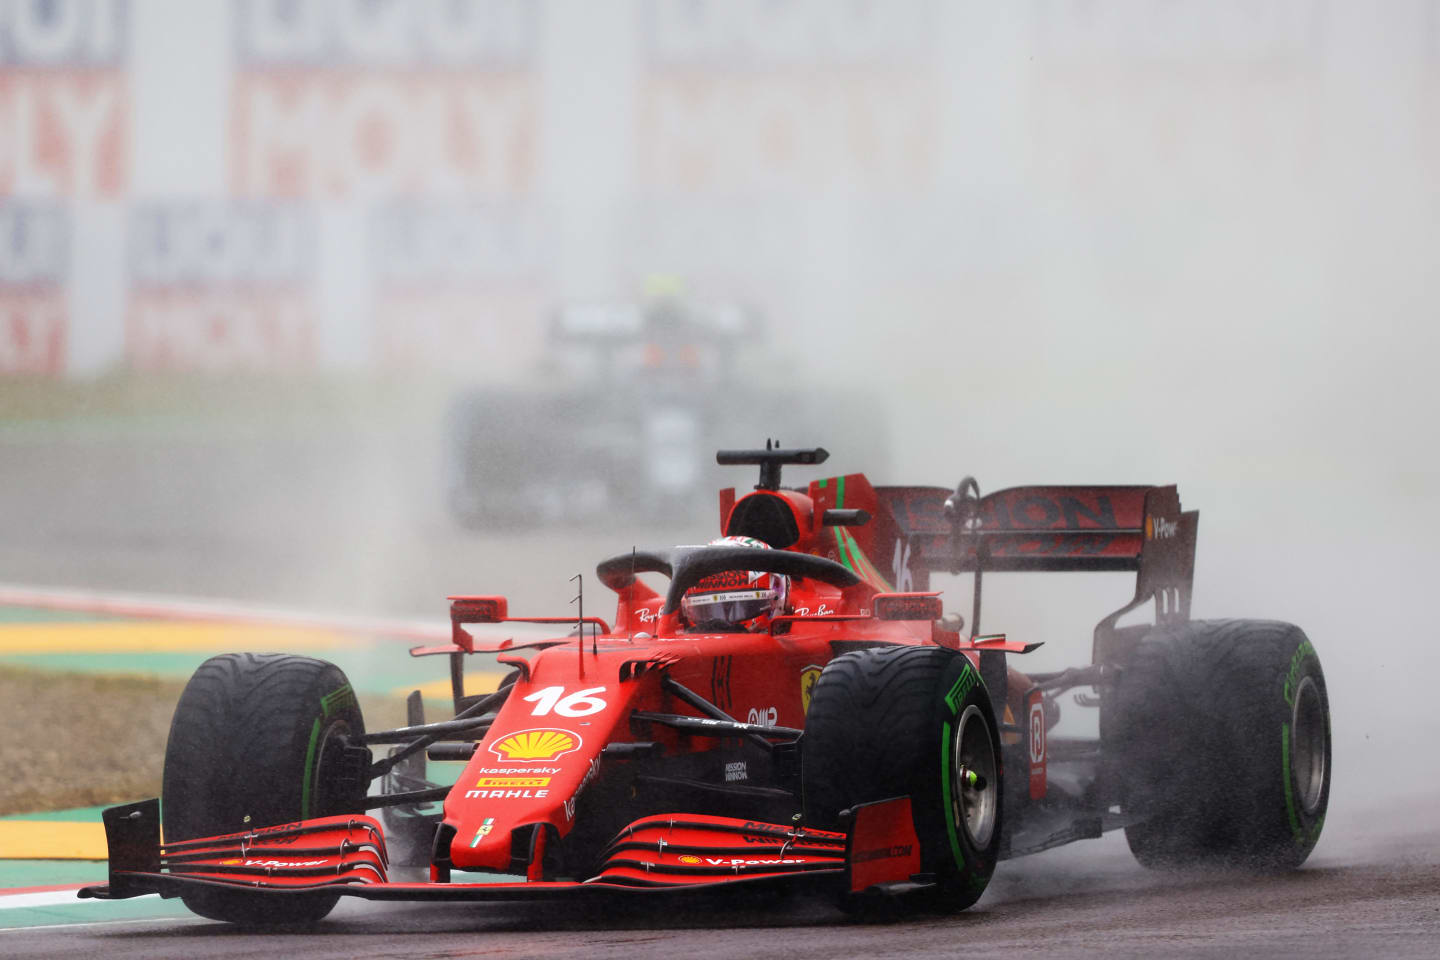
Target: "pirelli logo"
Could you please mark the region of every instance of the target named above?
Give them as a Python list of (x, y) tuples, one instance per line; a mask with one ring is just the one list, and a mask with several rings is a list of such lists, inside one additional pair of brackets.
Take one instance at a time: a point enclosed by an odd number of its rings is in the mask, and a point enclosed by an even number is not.
[(551, 778), (547, 776), (543, 777), (505, 777), (480, 777), (475, 784), (476, 788), (494, 789), (517, 788), (532, 788), (548, 786)]

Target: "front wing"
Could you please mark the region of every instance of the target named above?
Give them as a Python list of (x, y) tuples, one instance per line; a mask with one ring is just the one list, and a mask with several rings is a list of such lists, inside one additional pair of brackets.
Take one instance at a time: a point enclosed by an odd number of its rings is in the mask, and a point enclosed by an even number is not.
[(170, 898), (199, 887), (234, 889), (275, 896), (345, 895), (373, 900), (514, 900), (681, 891), (781, 883), (809, 883), (838, 894), (899, 893), (924, 884), (908, 797), (857, 806), (844, 833), (691, 814), (648, 816), (629, 825), (610, 843), (595, 874), (582, 881), (464, 882), (392, 882), (383, 830), (378, 820), (362, 815), (328, 817), (161, 846), (158, 799), (106, 809), (103, 815), (109, 849), (109, 884), (81, 888), (81, 898), (118, 899), (154, 893)]

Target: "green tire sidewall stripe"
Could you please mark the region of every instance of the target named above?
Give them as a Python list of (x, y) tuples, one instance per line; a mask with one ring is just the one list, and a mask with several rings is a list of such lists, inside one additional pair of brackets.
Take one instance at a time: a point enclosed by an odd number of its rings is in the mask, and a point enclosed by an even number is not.
[(1282, 743), (1281, 747), (1283, 790), (1285, 799), (1287, 814), (1291, 830), (1297, 844), (1303, 843), (1303, 834), (1295, 806), (1290, 765), (1290, 727), (1288, 723), (1282, 723)]
[(307, 749), (303, 776), (301, 806), (301, 818), (306, 819), (312, 816), (312, 794), (322, 718), (328, 720), (334, 714), (357, 701), (352, 685), (346, 683), (320, 698), (322, 717), (316, 717), (312, 725)]
[(963, 869), (965, 862), (958, 839), (955, 822), (955, 809), (951, 786), (949, 751), (952, 723), (947, 719), (942, 725), (941, 758), (941, 780), (943, 800), (944, 819), (951, 851), (957, 869)]
[(1287, 672), (1282, 695), (1287, 705), (1293, 707), (1294, 692), (1298, 685), (1298, 678), (1305, 661), (1309, 659), (1315, 659), (1318, 667), (1318, 656), (1312, 643), (1307, 638), (1297, 648), (1293, 655)]
[(332, 713), (343, 708), (356, 698), (351, 684), (347, 683), (321, 698), (321, 704), (323, 715), (328, 718)]
[[(1296, 846), (1302, 846), (1318, 837), (1319, 829), (1323, 824), (1323, 815), (1308, 834), (1304, 828), (1300, 814), (1296, 807), (1290, 757), (1290, 723), (1282, 722), (1281, 758), (1283, 790), (1288, 821)], [(1292, 657), (1286, 677), (1282, 696), (1287, 706), (1294, 708), (1293, 688), (1297, 685), (1296, 678), (1302, 665), (1309, 659), (1319, 660), (1312, 643), (1308, 639), (1301, 643)]]
[(942, 738), (940, 747), (942, 806), (948, 839), (956, 870), (964, 870), (965, 860), (959, 841), (956, 824), (957, 809), (952, 791), (951, 766), (953, 720), (960, 712), (959, 705), (973, 688), (977, 679), (969, 661), (962, 655), (961, 671), (943, 701), (949, 712), (949, 717), (942, 723), (941, 730)]

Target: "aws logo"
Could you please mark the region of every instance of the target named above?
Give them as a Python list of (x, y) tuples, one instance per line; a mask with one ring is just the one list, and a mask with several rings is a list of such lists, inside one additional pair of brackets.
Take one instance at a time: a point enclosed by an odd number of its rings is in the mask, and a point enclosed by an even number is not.
[(541, 762), (552, 761), (581, 747), (582, 741), (578, 734), (556, 729), (533, 729), (514, 733), (490, 745), (489, 749), (502, 761), (519, 762)]

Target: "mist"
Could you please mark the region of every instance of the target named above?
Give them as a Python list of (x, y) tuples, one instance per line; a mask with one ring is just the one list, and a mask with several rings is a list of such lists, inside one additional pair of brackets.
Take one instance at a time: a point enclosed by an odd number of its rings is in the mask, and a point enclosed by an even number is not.
[[(466, 390), (542, 396), (585, 378), (550, 352), (549, 323), (564, 304), (641, 302), (648, 277), (671, 277), (690, 299), (742, 303), (762, 320), (729, 381), (694, 388), (761, 434), (721, 426), (725, 446), (826, 446), (826, 473), (865, 471), (874, 482), (947, 485), (974, 474), (984, 492), (1026, 483), (1177, 483), (1184, 508), (1201, 511), (1193, 615), (1287, 619), (1306, 629), (1325, 663), (1335, 734), (1332, 822), (1357, 830), (1364, 813), (1438, 788), (1416, 747), (1440, 737), (1427, 697), (1439, 662), (1430, 612), (1437, 494), (1434, 277), (1440, 276), (1440, 4), (1317, 2), (790, 2), (475, 3), (445, 23), (440, 4), (279, 3), (74, 2), (37, 26), (19, 5), (0, 6), (0, 293), (11, 323), (0, 343), (0, 581), (238, 600), (301, 609), (443, 619), (447, 593), (505, 593), (519, 612), (567, 613), (572, 574), (633, 546), (704, 541), (717, 529), (713, 491), (681, 519), (619, 513), (474, 531), (446, 510), (447, 409)], [(1047, 642), (1034, 663), (1047, 669), (1087, 659), (1094, 622), (1130, 598), (1125, 577), (1013, 576), (987, 581), (986, 629)], [(514, 463), (514, 485), (529, 483), (563, 433), (543, 416), (513, 423), (534, 456)], [(852, 401), (802, 423), (761, 391), (775, 385)], [(30, 118), (54, 115), (64, 147), (50, 163)], [(646, 375), (622, 366), (600, 376), (618, 383)], [(969, 594), (956, 582), (946, 601), (967, 611)]]

